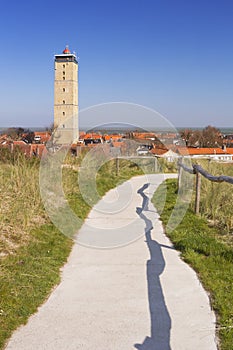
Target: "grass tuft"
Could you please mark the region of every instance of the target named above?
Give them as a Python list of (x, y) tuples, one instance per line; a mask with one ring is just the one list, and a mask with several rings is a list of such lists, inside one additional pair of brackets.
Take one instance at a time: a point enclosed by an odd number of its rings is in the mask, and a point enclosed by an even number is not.
[[(194, 268), (205, 288), (210, 294), (211, 303), (213, 308), (217, 314), (218, 322), (217, 328), (220, 341), (221, 350), (228, 350), (232, 349), (233, 339), (233, 255), (231, 240), (223, 239), (222, 231), (217, 227), (210, 227), (206, 219), (195, 215), (191, 209), (188, 209), (182, 221), (174, 231), (167, 231), (167, 234), (175, 246), (181, 253), (182, 258)], [(167, 180), (156, 191), (152, 200), (155, 206), (158, 210), (165, 227), (176, 202), (177, 190), (177, 180)], [(163, 209), (159, 206), (164, 195), (164, 191), (165, 185), (167, 193), (166, 202)]]

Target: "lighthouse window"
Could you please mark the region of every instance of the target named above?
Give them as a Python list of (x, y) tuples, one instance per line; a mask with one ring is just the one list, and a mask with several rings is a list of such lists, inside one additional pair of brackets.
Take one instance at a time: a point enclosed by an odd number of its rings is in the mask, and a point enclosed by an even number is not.
[(65, 100), (63, 100), (63, 104), (65, 104)]
[(65, 71), (63, 71), (63, 75), (65, 75)]
[(63, 88), (63, 92), (65, 92), (65, 88)]
[(63, 68), (65, 68), (65, 64), (63, 64)]
[(63, 80), (65, 80), (65, 77), (63, 77)]
[(65, 116), (65, 112), (63, 112), (63, 116)]

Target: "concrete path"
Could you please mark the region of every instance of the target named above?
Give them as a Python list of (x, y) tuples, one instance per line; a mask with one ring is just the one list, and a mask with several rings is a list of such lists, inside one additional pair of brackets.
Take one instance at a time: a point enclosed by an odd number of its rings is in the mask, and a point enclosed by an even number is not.
[[(179, 255), (163, 232), (162, 226), (155, 209), (148, 200), (164, 177), (160, 175), (134, 177), (128, 184), (134, 189), (131, 197), (125, 190), (126, 202), (124, 209), (120, 214), (115, 201), (117, 194), (116, 190), (111, 190), (91, 213), (80, 231), (80, 235), (84, 235), (86, 228), (88, 237), (87, 244), (98, 246), (98, 242), (102, 245), (120, 245), (129, 242), (135, 242), (116, 249), (93, 249), (75, 244), (69, 259), (62, 272), (62, 281), (53, 292), (45, 304), (40, 307), (37, 313), (30, 318), (27, 325), (19, 328), (13, 335), (8, 344), (6, 350), (73, 350), (77, 349), (90, 350), (129, 350), (133, 349), (148, 350), (217, 350), (215, 342), (215, 317), (210, 307), (208, 297), (193, 270), (180, 259)], [(119, 241), (114, 233), (111, 241), (105, 236), (113, 226), (118, 228), (119, 234), (123, 231), (127, 238), (121, 236)], [(99, 236), (100, 241), (93, 241), (93, 226)], [(109, 214), (102, 214), (102, 208), (109, 208)], [(102, 238), (101, 227), (105, 229)]]

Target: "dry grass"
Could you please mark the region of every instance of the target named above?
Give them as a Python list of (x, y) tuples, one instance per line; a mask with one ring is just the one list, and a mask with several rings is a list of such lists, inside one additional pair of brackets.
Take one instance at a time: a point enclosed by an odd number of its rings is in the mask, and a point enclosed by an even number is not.
[[(60, 269), (66, 261), (72, 246), (72, 240), (60, 233), (56, 227), (48, 221), (44, 212), (39, 193), (39, 162), (20, 158), (0, 163), (1, 181), (0, 185), (1, 193), (1, 223), (1, 251), (5, 258), (0, 258), (0, 349), (3, 349), (7, 340), (15, 329), (20, 325), (26, 322), (28, 318), (47, 297), (55, 285), (59, 283), (60, 277)], [(91, 207), (85, 202), (80, 193), (77, 181), (77, 172), (69, 168), (63, 168), (63, 186), (66, 197), (77, 216), (84, 220)], [(121, 174), (118, 178), (113, 170), (111, 162), (97, 173), (97, 187), (99, 194), (103, 194), (118, 183), (123, 181), (141, 172), (138, 168), (124, 162)], [(40, 225), (45, 220), (46, 224)]]
[[(233, 199), (233, 185), (225, 182), (221, 183), (217, 183), (211, 182), (206, 179), (202, 177), (200, 210), (202, 215), (206, 217), (213, 226), (218, 226), (222, 231), (222, 233), (229, 233), (233, 231), (233, 211), (232, 207)], [(213, 162), (206, 161), (202, 161), (201, 164), (204, 169), (213, 175), (219, 176), (220, 175), (224, 175), (233, 176), (233, 164), (228, 164)]]
[[(199, 278), (210, 295), (212, 305), (217, 315), (217, 333), (220, 339), (220, 350), (232, 350), (233, 338), (233, 286), (232, 282), (233, 278), (233, 252), (232, 248), (229, 244), (229, 235), (222, 236), (222, 231), (215, 227), (210, 228), (205, 218), (195, 215), (192, 209), (188, 209), (181, 223), (173, 231), (169, 230), (166, 232), (174, 244), (175, 248), (179, 250), (184, 260), (191, 265), (198, 274)], [(155, 194), (152, 201), (159, 212), (164, 225), (167, 224), (177, 199), (177, 180), (167, 180), (165, 184), (160, 185)], [(166, 188), (166, 203), (162, 209), (161, 205)]]
[(19, 155), (18, 159), (12, 163), (12, 162), (0, 163), (0, 192), (1, 196), (0, 207), (0, 256), (5, 256), (9, 254), (15, 253), (18, 248), (28, 242), (30, 229), (46, 222), (46, 218), (41, 201), (39, 190), (39, 163), (36, 161), (30, 161), (22, 155)]

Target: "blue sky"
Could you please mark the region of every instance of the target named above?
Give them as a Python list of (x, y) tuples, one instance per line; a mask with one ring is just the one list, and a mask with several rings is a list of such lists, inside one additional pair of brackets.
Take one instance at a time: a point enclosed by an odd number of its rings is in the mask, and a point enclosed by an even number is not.
[(157, 110), (176, 126), (189, 126), (202, 127), (210, 124), (220, 127), (233, 127), (233, 2), (225, 0), (123, 0), (101, 0), (97, 1), (91, 0), (66, 2), (58, 0), (24, 1), (13, 0), (0, 3), (1, 19), (0, 23), (1, 47), (0, 64), (1, 68), (0, 91), (1, 96), (0, 113), (0, 126), (49, 126), (53, 120), (53, 82), (54, 76), (53, 63), (54, 53), (61, 53), (66, 44), (79, 55), (79, 103), (80, 109), (96, 104), (117, 101), (136, 103)]

